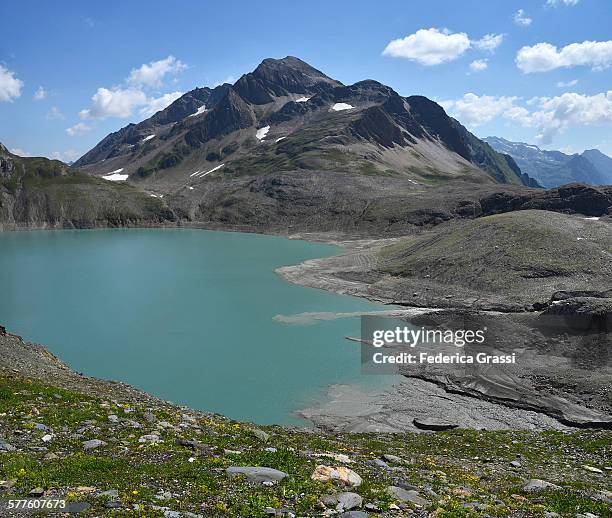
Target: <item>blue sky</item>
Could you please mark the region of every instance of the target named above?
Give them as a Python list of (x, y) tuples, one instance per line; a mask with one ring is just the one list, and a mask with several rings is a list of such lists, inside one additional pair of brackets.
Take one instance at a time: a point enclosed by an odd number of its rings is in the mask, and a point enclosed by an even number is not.
[(387, 84), (403, 95), (422, 94), (439, 102), (478, 136), (496, 135), (572, 152), (597, 147), (612, 156), (612, 7), (609, 0), (539, 0), (535, 1), (467, 0), (462, 1), (432, 0), (422, 2), (393, 0), (377, 2), (354, 0), (291, 2), (202, 1), (92, 2), (70, 1), (51, 2), (23, 0), (2, 5), (3, 35), (0, 41), (0, 142), (21, 153), (75, 160), (111, 131), (146, 118), (146, 114), (192, 88), (236, 79), (267, 57), (298, 56), (331, 76), (348, 84), (370, 77)]

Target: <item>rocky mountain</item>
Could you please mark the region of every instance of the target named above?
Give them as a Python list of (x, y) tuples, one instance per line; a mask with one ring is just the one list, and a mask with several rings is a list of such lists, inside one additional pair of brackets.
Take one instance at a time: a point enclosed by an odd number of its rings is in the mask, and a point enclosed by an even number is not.
[(346, 86), (295, 57), (280, 59), (266, 59), (252, 72), (244, 75), (233, 85), (226, 84), (213, 88), (196, 88), (150, 118), (138, 124), (131, 124), (109, 135), (73, 165), (99, 177), (121, 169), (128, 182), (157, 195), (179, 196), (197, 201), (202, 199), (201, 184), (218, 181), (229, 182), (241, 177), (257, 178), (268, 173), (327, 171), (344, 174), (347, 179), (365, 175), (397, 178), (422, 188), (450, 181), (523, 185), (535, 185), (519, 169), (512, 159), (497, 152), (470, 133), (457, 121), (448, 116), (438, 104), (422, 96), (402, 97), (390, 88), (371, 79)]
[(161, 201), (148, 196), (138, 189), (126, 184), (117, 183), (94, 177), (71, 168), (60, 161), (37, 157), (20, 157), (11, 153), (0, 143), (0, 229), (53, 227), (66, 228), (83, 228), (101, 226), (159, 225), (174, 219), (173, 213), (167, 209)]
[(516, 161), (522, 172), (537, 180), (543, 187), (554, 187), (573, 182), (580, 182), (595, 185), (612, 185), (612, 159), (596, 149), (585, 151), (581, 154), (568, 155), (559, 151), (550, 151), (541, 149), (537, 146), (519, 142), (512, 142), (499, 137), (489, 137), (482, 139), (497, 151), (511, 156)]

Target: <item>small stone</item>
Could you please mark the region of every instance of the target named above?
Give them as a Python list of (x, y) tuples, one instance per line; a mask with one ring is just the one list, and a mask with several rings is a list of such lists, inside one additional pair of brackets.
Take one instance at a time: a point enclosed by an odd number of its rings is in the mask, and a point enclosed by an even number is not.
[(144, 419), (148, 422), (151, 423), (155, 423), (157, 420), (156, 416), (151, 412), (145, 412), (143, 415)]
[(401, 502), (408, 502), (422, 506), (427, 506), (431, 504), (429, 501), (419, 496), (418, 492), (414, 490), (406, 490), (400, 487), (394, 486), (388, 486), (387, 489), (387, 493), (391, 496), (397, 500)]
[(546, 490), (557, 490), (562, 489), (561, 487), (546, 481), (538, 479), (531, 479), (523, 488), (524, 491), (529, 492), (536, 492)]
[(582, 468), (588, 471), (599, 474), (601, 474), (604, 472), (600, 469), (592, 466), (586, 465), (582, 465)]
[(51, 441), (53, 437), (51, 434), (45, 434), (41, 439), (42, 441), (46, 443)]
[(109, 421), (113, 423), (115, 423), (119, 422), (119, 417), (117, 415), (113, 414), (112, 414), (108, 416)]
[(89, 503), (85, 502), (72, 502), (67, 505), (62, 511), (64, 513), (79, 513), (88, 510), (91, 506)]
[(274, 453), (278, 451), (277, 448), (272, 447), (268, 447), (264, 449), (267, 453), (268, 452)]
[(337, 482), (343, 485), (355, 487), (361, 485), (363, 479), (354, 471), (345, 467), (335, 467), (322, 465), (318, 465), (313, 473), (311, 477), (313, 480), (322, 481), (320, 482), (332, 481)]
[(260, 483), (270, 482), (275, 483), (289, 476), (287, 473), (268, 467), (248, 467), (250, 466), (243, 467), (231, 466), (226, 469), (227, 474), (231, 477), (239, 475), (244, 475), (249, 482)]
[(146, 434), (142, 436), (138, 439), (139, 444), (140, 443), (155, 443), (160, 441), (160, 439), (159, 435), (153, 434)]
[(93, 440), (88, 440), (83, 442), (83, 448), (86, 450), (92, 449), (107, 445), (107, 443), (101, 440), (97, 439), (91, 439)]
[(36, 487), (29, 491), (28, 496), (36, 498), (38, 497), (42, 497), (44, 494), (44, 489), (40, 487)]
[(6, 442), (2, 439), (0, 437), (0, 452), (4, 451), (6, 452), (11, 451), (15, 451), (16, 449), (15, 447), (10, 444)]
[(263, 442), (268, 442), (269, 438), (270, 440), (270, 435), (262, 430), (258, 429), (252, 429), (251, 431), (255, 437), (256, 437)]
[(366, 512), (360, 511), (348, 511), (338, 515), (338, 518), (368, 518), (369, 516)]
[(390, 454), (384, 454), (382, 458), (388, 462), (389, 462), (397, 464), (405, 464), (405, 460), (398, 456)]
[(510, 465), (516, 468), (520, 468), (522, 466), (520, 462), (516, 460), (514, 460), (510, 462)]
[(60, 457), (58, 455), (52, 452), (48, 453), (42, 459), (46, 461), (56, 460)]
[(612, 503), (612, 492), (605, 490), (601, 490), (593, 496), (594, 501), (595, 500), (602, 501), (608, 503)]

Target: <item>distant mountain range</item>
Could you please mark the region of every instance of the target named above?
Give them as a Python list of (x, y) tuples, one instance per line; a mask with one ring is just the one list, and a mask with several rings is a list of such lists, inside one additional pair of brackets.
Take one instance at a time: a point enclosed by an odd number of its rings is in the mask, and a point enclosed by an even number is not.
[(327, 170), (355, 175), (380, 175), (402, 177), (424, 186), (457, 179), (479, 183), (486, 182), (533, 185), (520, 171), (512, 159), (496, 152), (468, 131), (434, 102), (422, 96), (402, 97), (390, 88), (376, 81), (368, 80), (346, 86), (295, 57), (280, 59), (266, 59), (252, 72), (244, 75), (233, 85), (225, 84), (212, 88), (197, 88), (185, 94), (168, 107), (139, 124), (131, 124), (109, 135), (72, 165), (95, 175), (105, 176), (120, 170), (129, 182), (165, 195), (181, 189), (186, 196), (197, 198), (197, 185), (215, 178), (230, 179), (243, 176), (256, 176), (272, 172)]
[(502, 138), (493, 136), (482, 139), (489, 144), (498, 152), (508, 154), (516, 161), (522, 172), (537, 180), (543, 187), (550, 188), (574, 182), (580, 182), (595, 185), (612, 185), (612, 159), (596, 149), (587, 150), (580, 154), (567, 155), (559, 151), (543, 150), (537, 146), (520, 142), (512, 142)]

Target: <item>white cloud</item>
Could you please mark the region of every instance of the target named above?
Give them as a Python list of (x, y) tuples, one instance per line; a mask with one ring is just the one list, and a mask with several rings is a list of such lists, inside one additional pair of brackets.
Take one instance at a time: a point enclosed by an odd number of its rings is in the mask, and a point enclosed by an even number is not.
[(9, 70), (0, 64), (0, 102), (4, 102), (11, 101), (21, 96), (21, 92), (24, 84), (21, 80), (15, 78), (15, 73)]
[(480, 50), (486, 51), (492, 53), (500, 46), (504, 38), (504, 34), (487, 34), (479, 40), (472, 41), (473, 46)]
[(547, 0), (546, 5), (554, 7), (558, 5), (563, 4), (567, 6), (574, 6), (578, 4), (579, 0)]
[(514, 23), (519, 26), (527, 27), (527, 26), (531, 25), (532, 21), (533, 21), (532, 18), (528, 17), (523, 9), (519, 9), (514, 15)]
[(48, 120), (62, 120), (66, 118), (64, 116), (60, 109), (54, 106), (53, 106), (50, 111), (46, 114), (45, 118)]
[(141, 90), (131, 88), (127, 89), (117, 88), (110, 90), (106, 88), (99, 88), (92, 98), (92, 103), (90, 108), (81, 111), (79, 114), (82, 119), (103, 119), (108, 117), (125, 118), (131, 116), (134, 109), (147, 103), (147, 95)]
[(127, 80), (129, 84), (135, 87), (140, 87), (144, 86), (153, 87), (160, 87), (164, 78), (168, 74), (176, 75), (187, 68), (185, 64), (175, 58), (174, 56), (170, 55), (167, 58), (141, 65), (139, 69), (132, 69)]
[(177, 91), (176, 92), (168, 93), (156, 98), (149, 98), (146, 105), (139, 111), (140, 115), (147, 118), (159, 111), (164, 109), (177, 99), (183, 95), (183, 92)]
[(558, 49), (554, 45), (545, 42), (530, 46), (523, 46), (516, 55), (516, 63), (519, 69), (526, 73), (544, 72), (559, 68), (565, 68), (575, 66), (589, 66), (595, 69), (602, 69), (612, 65), (612, 41), (585, 41), (581, 43), (574, 43)]
[(41, 86), (40, 85), (34, 94), (33, 98), (38, 101), (43, 100), (47, 97), (47, 93), (45, 89)]
[(415, 33), (400, 39), (392, 40), (383, 51), (383, 55), (388, 56), (408, 59), (416, 61), (422, 65), (431, 66), (454, 60), (463, 54), (470, 46), (470, 40), (466, 33), (452, 33), (448, 31), (441, 31), (435, 28), (421, 29)]
[(469, 66), (472, 71), (476, 72), (481, 71), (487, 69), (488, 65), (488, 60), (486, 59), (478, 59), (480, 60), (475, 60), (471, 62)]
[(11, 148), (9, 151), (13, 154), (18, 156), (25, 157), (30, 157), (33, 155), (32, 154), (20, 148)]
[(461, 99), (455, 100), (444, 101), (440, 103), (445, 109), (455, 115), (459, 121), (470, 126), (478, 126), (489, 122), (506, 111), (512, 108), (517, 97), (499, 97), (483, 95), (479, 96), (473, 93), (467, 93)]
[(575, 80), (565, 81), (567, 82), (560, 81), (556, 83), (556, 86), (560, 88), (562, 88), (574, 86), (578, 83), (578, 79), (573, 79)]
[(409, 59), (426, 66), (432, 66), (455, 60), (464, 54), (468, 49), (472, 48), (493, 53), (502, 42), (504, 34), (488, 34), (478, 40), (471, 40), (465, 32), (453, 33), (447, 29), (428, 28), (419, 30), (415, 33), (403, 38), (392, 40), (383, 51), (383, 55), (393, 57)]
[(461, 121), (470, 126), (476, 126), (484, 124), (498, 117), (538, 130), (537, 140), (543, 143), (549, 143), (559, 133), (573, 127), (612, 124), (612, 90), (607, 92), (589, 96), (575, 93), (566, 93), (553, 97), (536, 97), (524, 102), (518, 97), (476, 95), (472, 93), (468, 93), (458, 100), (452, 100), (441, 102), (442, 106)]
[(50, 158), (63, 161), (64, 162), (72, 162), (79, 158), (83, 153), (73, 149), (69, 149), (65, 151), (56, 151), (52, 152)]
[(81, 122), (74, 125), (74, 126), (70, 127), (65, 130), (68, 135), (72, 137), (74, 136), (78, 136), (82, 135), (91, 130), (91, 127), (86, 124)]

